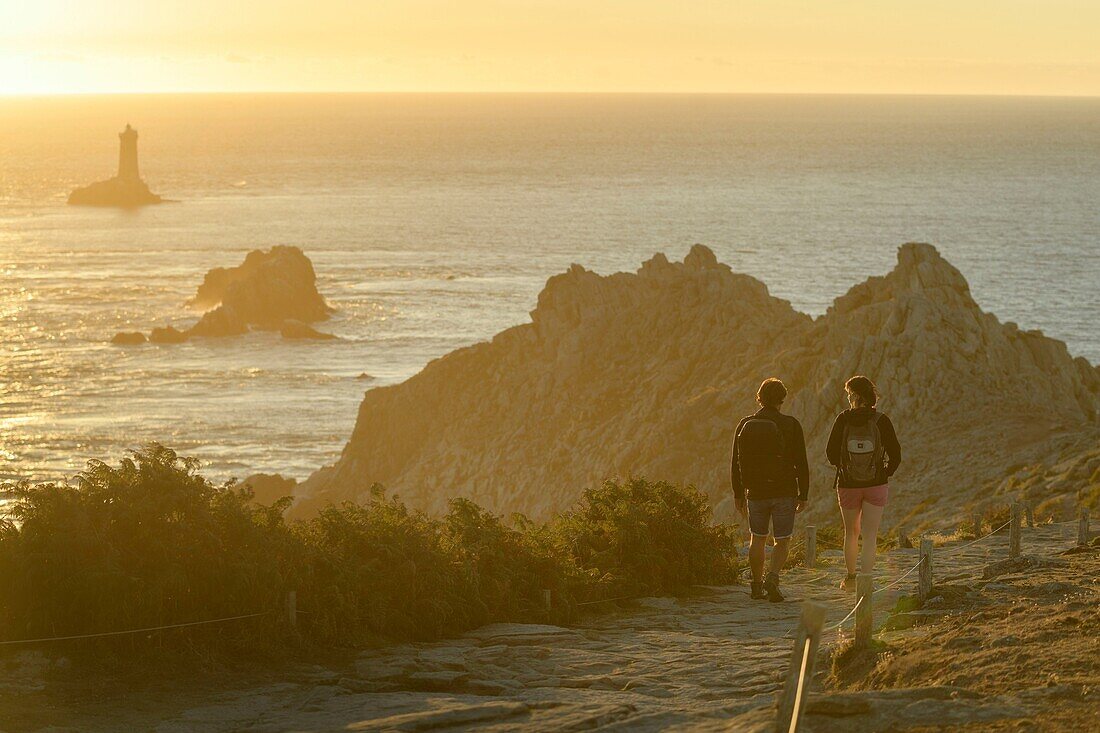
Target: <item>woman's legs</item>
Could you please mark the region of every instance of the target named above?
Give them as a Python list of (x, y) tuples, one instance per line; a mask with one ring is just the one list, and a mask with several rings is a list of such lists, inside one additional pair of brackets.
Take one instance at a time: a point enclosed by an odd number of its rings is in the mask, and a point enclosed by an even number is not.
[(856, 575), (856, 566), (859, 550), (858, 545), (861, 526), (861, 509), (841, 508), (844, 527), (844, 557), (848, 575)]
[[(875, 563), (877, 547), (877, 535), (885, 507), (878, 506), (864, 501), (860, 522), (862, 526), (863, 543), (861, 557), (861, 573), (872, 573)], [(854, 565), (854, 557), (852, 563), (848, 565), (850, 574)], [(846, 563), (847, 561), (847, 544), (846, 546)]]

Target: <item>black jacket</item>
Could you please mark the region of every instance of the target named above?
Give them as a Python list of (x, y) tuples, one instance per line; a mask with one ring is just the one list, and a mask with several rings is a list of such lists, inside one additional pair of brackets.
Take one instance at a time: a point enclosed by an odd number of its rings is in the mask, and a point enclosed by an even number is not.
[[(738, 505), (744, 504), (748, 489), (748, 498), (753, 500), (770, 498), (793, 497), (797, 496), (799, 501), (805, 502), (808, 496), (809, 474), (803, 428), (797, 419), (770, 408), (762, 408), (753, 415), (745, 417), (738, 423), (733, 444), (733, 455), (731, 463), (731, 485)], [(778, 490), (764, 495), (758, 490), (743, 485), (738, 462), (737, 438), (745, 422), (757, 416), (774, 418), (783, 432), (786, 447), (793, 470), (789, 483)]]
[(847, 424), (860, 425), (866, 423), (872, 414), (876, 414), (875, 408), (862, 407), (846, 410), (839, 414), (835, 420), (828, 440), (826, 452), (829, 462), (838, 469), (838, 488), (863, 488), (886, 484), (897, 469), (901, 460), (901, 448), (894, 428), (887, 415), (879, 413), (877, 424), (884, 448), (885, 463), (878, 468), (875, 480), (870, 482), (859, 482), (848, 478), (842, 468), (844, 453), (844, 430)]

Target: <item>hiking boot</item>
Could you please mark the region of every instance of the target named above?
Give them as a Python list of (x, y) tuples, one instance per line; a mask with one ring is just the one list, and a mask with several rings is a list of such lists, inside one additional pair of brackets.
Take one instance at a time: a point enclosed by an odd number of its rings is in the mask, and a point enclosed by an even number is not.
[(769, 601), (775, 603), (784, 601), (784, 597), (780, 592), (778, 588), (778, 576), (774, 573), (770, 573), (766, 576), (763, 587)]
[(767, 598), (767, 594), (764, 589), (764, 584), (759, 581), (751, 581), (751, 598), (754, 599), (761, 600)]
[(840, 585), (841, 590), (849, 592), (855, 592), (857, 588), (857, 574), (848, 574), (842, 581)]

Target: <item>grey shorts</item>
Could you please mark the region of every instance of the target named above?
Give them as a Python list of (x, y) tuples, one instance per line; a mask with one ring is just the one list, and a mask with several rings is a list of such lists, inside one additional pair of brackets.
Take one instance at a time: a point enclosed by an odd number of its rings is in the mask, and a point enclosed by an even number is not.
[(797, 501), (797, 497), (782, 497), (777, 498), (754, 500), (748, 500), (749, 527), (752, 534), (759, 536), (767, 536), (769, 532), (769, 524), (775, 539), (783, 539), (792, 537), (793, 533)]

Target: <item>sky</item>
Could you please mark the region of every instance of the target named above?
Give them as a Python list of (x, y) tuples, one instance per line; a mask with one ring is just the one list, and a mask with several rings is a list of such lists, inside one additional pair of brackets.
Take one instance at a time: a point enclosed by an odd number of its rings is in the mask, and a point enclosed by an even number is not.
[(569, 0), (142, 0), (0, 0), (0, 94), (283, 91), (532, 92), (678, 92), (1100, 95), (1100, 0)]

